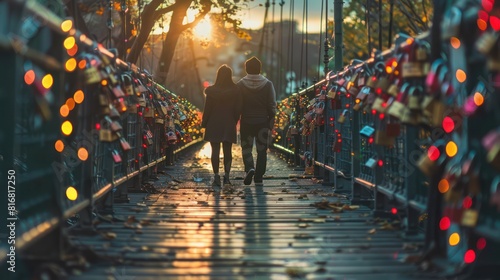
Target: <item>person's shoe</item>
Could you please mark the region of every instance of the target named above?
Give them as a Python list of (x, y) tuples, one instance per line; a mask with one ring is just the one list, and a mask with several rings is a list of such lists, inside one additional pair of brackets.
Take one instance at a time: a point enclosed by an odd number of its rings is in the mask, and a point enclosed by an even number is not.
[(220, 175), (214, 175), (214, 180), (212, 184), (214, 186), (221, 186), (221, 182)]
[(260, 177), (255, 176), (254, 179), (255, 186), (263, 186), (263, 179)]
[(254, 169), (250, 169), (247, 173), (244, 179), (244, 182), (243, 180), (244, 185), (250, 185), (252, 181), (254, 173), (255, 173), (255, 170)]
[(229, 177), (225, 176), (223, 178), (223, 184), (226, 185), (232, 185), (229, 179)]

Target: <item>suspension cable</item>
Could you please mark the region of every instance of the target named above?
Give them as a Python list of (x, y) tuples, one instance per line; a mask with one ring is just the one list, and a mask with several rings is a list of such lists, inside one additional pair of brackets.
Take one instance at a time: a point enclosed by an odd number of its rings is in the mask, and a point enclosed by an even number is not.
[[(322, 28), (323, 28), (322, 24), (321, 24), (323, 21), (323, 15), (324, 5), (324, 1), (322, 0), (321, 5), (321, 9), (320, 24), (320, 28), (319, 37), (320, 43), (321, 41), (321, 35), (323, 32)], [(319, 69), (321, 66), (321, 57), (322, 56), (318, 55), (318, 60), (317, 69)], [(320, 44), (319, 42), (318, 54), (322, 53), (321, 52), (321, 47), (322, 49), (321, 43)], [(320, 78), (320, 73), (318, 70), (317, 76), (317, 79), (319, 82)]]
[[(295, 79), (293, 75), (292, 77), (292, 72), (294, 76), (293, 67), (294, 66), (293, 59), (294, 46), (293, 42), (294, 36), (293, 24), (294, 12), (294, 0), (290, 1), (289, 22), (289, 32), (288, 53), (288, 68), (290, 72), (290, 82)], [(291, 91), (293, 92), (295, 89), (292, 88)], [(292, 83), (289, 84), (292, 85)]]
[(306, 2), (308, 0), (303, 0), (303, 11), (302, 15), (301, 38), (301, 47), (300, 60), (299, 81), (300, 81), (303, 88), (305, 88), (305, 84), (303, 78), (304, 51), (305, 31), (304, 33), (305, 25), (305, 20), (306, 8), (305, 10)]
[(275, 35), (274, 37), (275, 31), (275, 25), (276, 27), (275, 20), (275, 0), (273, 0), (272, 3), (272, 21), (271, 38), (272, 42), (271, 43), (270, 58), (271, 63), (270, 66), (272, 66), (272, 71), (270, 74), (272, 75), (270, 75), (273, 81), (275, 80), (276, 74), (276, 68), (274, 67), (275, 45)]
[[(280, 30), (279, 35), (280, 33), (279, 42), (279, 49), (283, 51), (283, 7), (285, 3), (283, 0), (281, 0), (279, 4), (280, 6)], [(279, 74), (278, 79), (278, 91), (279, 93), (283, 93), (283, 87), (282, 89), (283, 79), (283, 62), (282, 55), (280, 52), (278, 63)]]

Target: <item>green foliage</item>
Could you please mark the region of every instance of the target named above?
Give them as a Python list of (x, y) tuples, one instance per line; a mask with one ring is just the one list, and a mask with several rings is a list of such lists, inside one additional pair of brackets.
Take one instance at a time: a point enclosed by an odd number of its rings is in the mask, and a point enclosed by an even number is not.
[[(376, 0), (365, 0), (361, 1), (352, 1), (346, 2), (343, 12), (344, 17), (343, 38), (344, 46), (343, 53), (345, 65), (352, 59), (365, 59), (369, 57), (372, 49), (380, 49), (379, 22), (379, 1), (382, 1), (381, 20), (381, 36), (382, 50), (388, 49), (392, 43), (394, 36), (399, 33), (403, 33), (411, 35), (417, 35), (429, 29), (430, 25), (429, 20), (432, 14), (432, 4), (430, 0), (419, 0), (415, 1), (409, 0), (393, 0), (388, 1)], [(392, 32), (389, 36), (390, 24), (390, 11), (391, 1), (394, 3), (393, 9)]]

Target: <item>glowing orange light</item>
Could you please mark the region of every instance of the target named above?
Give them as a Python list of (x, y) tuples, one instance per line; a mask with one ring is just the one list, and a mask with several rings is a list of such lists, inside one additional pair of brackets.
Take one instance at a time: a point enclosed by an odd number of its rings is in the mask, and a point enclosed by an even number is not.
[(75, 102), (75, 103), (80, 104), (83, 102), (84, 98), (84, 94), (82, 90), (77, 90), (74, 94), (73, 98)]
[(105, 79), (101, 81), (101, 85), (104, 86), (106, 86), (108, 83), (106, 79)]
[(484, 31), (487, 29), (488, 25), (486, 21), (482, 19), (477, 19), (477, 25), (479, 30)]
[(75, 56), (78, 51), (78, 46), (76, 43), (73, 47), (67, 50), (67, 54), (70, 56)]
[(86, 60), (80, 60), (78, 63), (79, 70), (80, 69), (85, 69), (86, 65)]
[(447, 156), (452, 157), (456, 155), (458, 151), (458, 147), (456, 143), (453, 141), (449, 141), (446, 146), (446, 152)]
[(57, 140), (55, 143), (55, 149), (57, 152), (61, 152), (63, 151), (65, 146), (64, 147), (64, 143), (60, 140)]
[(438, 189), (440, 193), (446, 193), (449, 189), (449, 183), (447, 179), (441, 179), (438, 184)]
[(78, 154), (78, 158), (82, 161), (86, 161), (88, 158), (88, 152), (86, 148), (82, 147), (80, 149), (79, 147)]
[(449, 245), (452, 246), (456, 246), (460, 241), (460, 235), (457, 233), (452, 233), (450, 236), (448, 242), (449, 240)]
[(413, 44), (414, 40), (415, 39), (411, 37), (407, 39), (406, 42), (409, 46), (410, 45)]
[(456, 37), (451, 37), (450, 42), (451, 46), (455, 49), (458, 49), (459, 48), (461, 44), (460, 40)]
[(484, 101), (484, 96), (479, 92), (475, 92), (473, 98), (474, 102), (476, 106), (480, 106), (483, 105)]
[(465, 82), (465, 81), (467, 77), (466, 73), (462, 69), (458, 69), (456, 72), (456, 79), (461, 83)]
[(35, 74), (34, 70), (29, 70), (25, 73), (24, 77), (24, 80), (27, 85), (31, 85), (35, 80)]
[(68, 107), (70, 111), (74, 109), (75, 105), (75, 102), (73, 98), (68, 98), (66, 102), (66, 104)]
[(62, 117), (66, 117), (68, 116), (70, 111), (68, 106), (65, 104), (61, 106), (60, 109), (60, 114)]
[(76, 59), (75, 58), (71, 58), (67, 60), (65, 66), (66, 71), (71, 72), (75, 70), (77, 65)]

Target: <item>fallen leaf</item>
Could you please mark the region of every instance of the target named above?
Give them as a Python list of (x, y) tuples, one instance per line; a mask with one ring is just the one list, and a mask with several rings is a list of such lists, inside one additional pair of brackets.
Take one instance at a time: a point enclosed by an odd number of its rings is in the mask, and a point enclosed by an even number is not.
[(332, 212), (335, 213), (342, 213), (343, 212), (343, 208), (341, 207), (333, 207), (333, 208)]
[(292, 278), (303, 278), (306, 274), (301, 268), (295, 267), (287, 267), (285, 273)]
[(369, 234), (373, 234), (376, 233), (376, 229), (374, 228), (368, 231)]
[(333, 217), (334, 221), (340, 221), (341, 219), (341, 217), (339, 216), (335, 216)]
[(112, 232), (101, 232), (101, 236), (105, 239), (108, 240), (112, 240), (116, 238), (117, 236), (117, 234)]
[(296, 178), (290, 178), (289, 181), (296, 182), (299, 180)]
[(301, 223), (297, 226), (300, 228), (307, 228), (308, 226), (309, 225), (305, 223)]
[(320, 218), (318, 219), (314, 219), (313, 222), (316, 223), (325, 223), (326, 221), (326, 219), (324, 218)]
[(356, 210), (360, 208), (360, 206), (358, 205), (350, 205), (349, 208), (351, 210)]
[(221, 210), (219, 210), (215, 213), (220, 214), (225, 214), (225, 212)]
[(294, 237), (296, 239), (309, 239), (314, 237), (309, 234), (295, 234)]
[(278, 198), (278, 201), (283, 201), (283, 198)]

